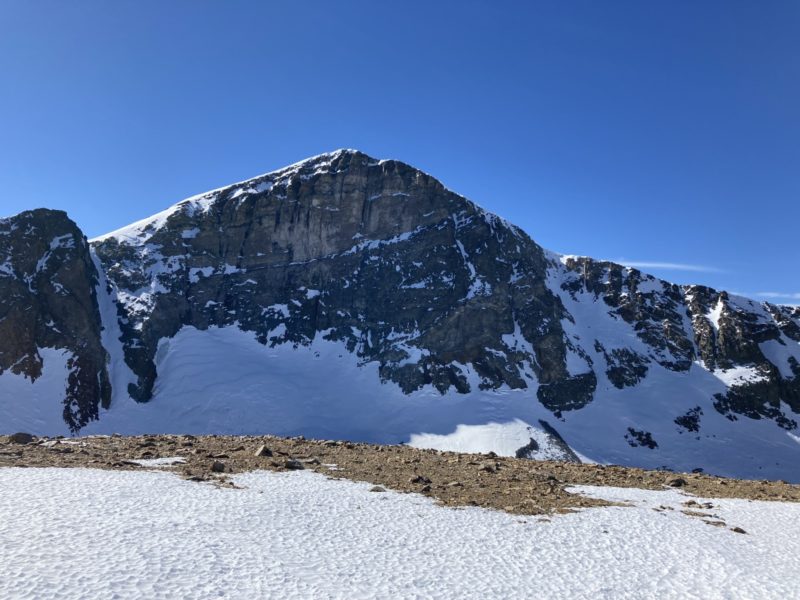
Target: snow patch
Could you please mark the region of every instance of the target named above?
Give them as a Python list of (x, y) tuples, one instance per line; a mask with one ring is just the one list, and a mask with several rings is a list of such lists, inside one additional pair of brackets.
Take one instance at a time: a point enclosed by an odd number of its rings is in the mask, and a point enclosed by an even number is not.
[(759, 344), (759, 347), (763, 355), (774, 365), (778, 368), (782, 377), (786, 379), (791, 379), (795, 376), (791, 367), (790, 358), (793, 357), (800, 365), (800, 343), (791, 340), (782, 335), (781, 341), (775, 340), (768, 340)]
[(528, 444), (532, 436), (533, 427), (521, 420), (516, 419), (506, 423), (491, 422), (483, 425), (458, 425), (452, 433), (442, 435), (425, 433), (414, 434), (410, 437), (409, 445), (413, 447), (468, 453), (487, 453), (492, 451), (501, 456), (515, 456), (517, 450)]
[(714, 329), (715, 333), (719, 333), (719, 323), (724, 306), (722, 298), (720, 297), (717, 302), (713, 309), (710, 310), (706, 315), (706, 317)]
[(129, 461), (144, 467), (151, 467), (155, 468), (172, 466), (186, 463), (186, 458), (175, 456), (177, 457), (169, 457), (146, 459), (133, 459)]
[(729, 369), (717, 369), (711, 372), (713, 375), (729, 387), (768, 380), (767, 376), (760, 372), (756, 367), (750, 366), (736, 366)]

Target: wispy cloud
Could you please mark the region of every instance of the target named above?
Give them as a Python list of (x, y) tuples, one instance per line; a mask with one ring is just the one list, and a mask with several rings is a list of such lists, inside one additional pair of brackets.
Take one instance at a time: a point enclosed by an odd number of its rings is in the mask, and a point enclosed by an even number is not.
[(649, 261), (642, 261), (619, 259), (614, 262), (630, 267), (644, 269), (658, 269), (695, 272), (714, 273), (722, 273), (724, 271), (715, 267), (700, 265), (680, 263)]
[(762, 292), (736, 292), (730, 291), (731, 294), (753, 299), (760, 298), (771, 300), (775, 303), (790, 306), (795, 306), (800, 307), (800, 292), (776, 292), (772, 291)]
[(800, 292), (793, 293), (781, 292), (757, 292), (753, 295), (760, 297), (767, 298), (771, 298), (793, 300), (800, 300)]

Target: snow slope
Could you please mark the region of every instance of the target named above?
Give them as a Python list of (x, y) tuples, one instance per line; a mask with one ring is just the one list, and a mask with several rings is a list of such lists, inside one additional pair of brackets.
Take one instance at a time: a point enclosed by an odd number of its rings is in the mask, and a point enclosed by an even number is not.
[(145, 404), (122, 398), (80, 432), (85, 435), (115, 432), (125, 434), (141, 433), (250, 434), (304, 435), (320, 438), (339, 438), (385, 443), (405, 443), (416, 433), (451, 434), (461, 425), (482, 426), (488, 423), (499, 424), (484, 436), (485, 443), (507, 455), (531, 441), (527, 425), (552, 416), (539, 403), (531, 402), (529, 390), (476, 391), (466, 394), (442, 395), (432, 387), (406, 396), (395, 383), (381, 383), (376, 362), (363, 364), (339, 342), (326, 341), (320, 333), (310, 346), (283, 344), (272, 347), (259, 344), (254, 335), (234, 327), (199, 329), (184, 327), (174, 338), (162, 340), (157, 355), (158, 378), (153, 399)]
[[(146, 404), (119, 397), (100, 417), (82, 430), (82, 435), (114, 433), (274, 434), (357, 440), (378, 443), (410, 443), (415, 446), (462, 451), (493, 451), (509, 457), (533, 438), (543, 450), (539, 458), (557, 457), (539, 425), (540, 418), (553, 426), (573, 450), (590, 461), (657, 468), (667, 464), (686, 472), (702, 464), (714, 474), (752, 478), (780, 478), (800, 482), (800, 444), (771, 421), (744, 419), (732, 423), (711, 406), (711, 394), (724, 386), (715, 376), (697, 365), (676, 385), (676, 374), (654, 364), (642, 385), (621, 390), (601, 381), (596, 399), (582, 410), (564, 413), (559, 421), (536, 399), (536, 386), (521, 390), (479, 390), (477, 377), (467, 365), (462, 367), (471, 379), (471, 393), (442, 395), (430, 386), (406, 396), (395, 383), (381, 383), (376, 361), (363, 364), (340, 343), (327, 341), (319, 333), (310, 346), (281, 344), (271, 348), (257, 342), (254, 335), (234, 327), (199, 329), (184, 327), (174, 338), (162, 340), (157, 355), (158, 378), (153, 399)], [(703, 430), (698, 433), (685, 432), (664, 414), (678, 416), (698, 405), (703, 411)], [(659, 445), (659, 452), (630, 445), (627, 428), (636, 423), (645, 425)], [(729, 452), (731, 443), (744, 444), (745, 451), (736, 455)]]
[[(716, 599), (788, 598), (796, 595), (800, 558), (800, 540), (791, 524), (800, 521), (800, 505), (713, 499), (713, 514), (747, 531), (745, 536), (680, 513), (685, 497), (678, 492), (584, 487), (576, 492), (631, 504), (543, 518), (522, 517), (476, 508), (456, 509), (440, 507), (418, 494), (370, 493), (368, 484), (333, 480), (308, 472), (282, 474), (258, 472), (236, 476), (236, 483), (245, 489), (220, 489), (160, 472), (121, 472), (75, 469), (5, 469), (0, 472), (0, 597), (12, 600), (43, 598), (300, 598), (690, 598)], [(674, 510), (652, 510), (665, 505)]]
[(69, 430), (63, 418), (63, 399), (69, 373), (68, 363), (72, 354), (65, 350), (41, 347), (38, 351), (43, 363), (41, 376), (34, 381), (21, 374), (16, 374), (9, 370), (0, 373), (0, 417), (3, 431), (58, 432), (68, 436)]

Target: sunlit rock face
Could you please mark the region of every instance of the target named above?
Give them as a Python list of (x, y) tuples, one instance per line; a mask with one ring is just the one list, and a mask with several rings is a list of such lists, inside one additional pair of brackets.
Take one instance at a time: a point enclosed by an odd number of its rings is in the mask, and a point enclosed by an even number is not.
[(121, 299), (120, 314), (124, 324), (126, 358), (139, 379), (130, 394), (143, 401), (149, 398), (157, 375), (153, 361), (159, 340), (188, 325), (200, 328), (233, 325), (255, 332), (264, 344), (309, 343), (317, 334), (343, 342), (364, 361), (379, 361), (381, 377), (399, 384), (407, 393), (430, 383), (441, 391), (470, 389), (460, 365), (472, 365), (486, 388), (524, 388), (532, 381), (540, 383), (540, 397), (556, 409), (576, 408), (589, 401), (594, 384), (592, 373), (572, 375), (567, 370), (561, 304), (547, 286), (547, 269), (552, 265), (541, 248), (522, 232), (443, 187), (437, 180), (398, 161), (377, 161), (359, 152), (338, 152), (178, 204), (168, 215), (95, 241), (95, 249)]

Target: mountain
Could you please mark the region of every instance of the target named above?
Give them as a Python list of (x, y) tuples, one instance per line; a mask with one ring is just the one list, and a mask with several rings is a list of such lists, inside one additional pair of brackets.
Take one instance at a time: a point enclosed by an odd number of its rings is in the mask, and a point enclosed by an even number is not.
[[(98, 274), (85, 236), (64, 212), (39, 209), (22, 213), (10, 219), (0, 219), (0, 391), (0, 395), (15, 395), (2, 405), (2, 423), (25, 422), (46, 402), (49, 415), (44, 415), (47, 420), (76, 431), (98, 417), (100, 408), (108, 408), (111, 394), (105, 352), (101, 339), (101, 327), (96, 289)], [(24, 378), (33, 383), (42, 378), (44, 368), (55, 369), (54, 363), (61, 363), (62, 377), (53, 393), (57, 398), (36, 398), (31, 385), (19, 385)]]
[(376, 160), (358, 151), (340, 150), (179, 202), (162, 213), (88, 242), (63, 213), (37, 209), (0, 222), (0, 429), (47, 433), (158, 432), (298, 434), (570, 460), (585, 460), (800, 481), (800, 442), (796, 421), (800, 408), (800, 309), (758, 302), (701, 286), (678, 286), (615, 263), (548, 253), (521, 230), (448, 189), (431, 176), (396, 160)]

